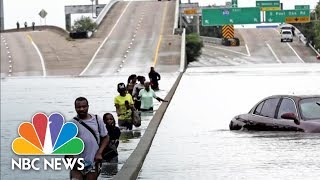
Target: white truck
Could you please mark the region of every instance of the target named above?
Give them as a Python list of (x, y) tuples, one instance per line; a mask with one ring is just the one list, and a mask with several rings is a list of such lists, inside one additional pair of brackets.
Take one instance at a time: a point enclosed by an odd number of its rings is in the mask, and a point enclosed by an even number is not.
[(288, 29), (282, 29), (281, 32), (281, 42), (288, 41), (292, 42), (293, 40), (293, 35), (291, 29), (290, 30)]

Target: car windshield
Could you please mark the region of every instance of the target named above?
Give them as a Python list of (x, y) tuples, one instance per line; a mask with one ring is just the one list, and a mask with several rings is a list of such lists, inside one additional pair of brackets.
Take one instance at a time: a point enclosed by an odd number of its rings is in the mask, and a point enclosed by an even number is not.
[(281, 33), (286, 34), (291, 34), (291, 32), (289, 31), (284, 31)]
[(320, 97), (318, 98), (309, 98), (303, 99), (299, 102), (299, 106), (301, 111), (302, 118), (305, 120), (309, 120), (320, 119)]

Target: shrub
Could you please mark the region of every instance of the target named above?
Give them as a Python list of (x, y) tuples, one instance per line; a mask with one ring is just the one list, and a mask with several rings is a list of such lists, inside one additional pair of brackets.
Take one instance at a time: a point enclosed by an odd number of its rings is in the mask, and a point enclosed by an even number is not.
[(74, 21), (74, 25), (72, 27), (72, 31), (79, 32), (89, 31), (94, 32), (97, 28), (97, 24), (89, 17), (82, 16), (80, 19)]
[(196, 61), (197, 59), (201, 54), (201, 48), (203, 47), (203, 43), (199, 35), (195, 33), (191, 33), (186, 36), (186, 48), (187, 64), (191, 62)]

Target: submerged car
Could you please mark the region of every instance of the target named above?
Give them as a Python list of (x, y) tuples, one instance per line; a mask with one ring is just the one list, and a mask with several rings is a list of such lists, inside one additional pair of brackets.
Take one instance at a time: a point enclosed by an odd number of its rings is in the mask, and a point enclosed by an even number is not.
[(265, 98), (256, 104), (247, 114), (243, 114), (235, 116), (231, 121), (229, 125), (230, 130), (238, 130), (245, 129), (249, 130), (272, 131), (298, 131), (312, 133), (320, 133), (320, 95), (305, 95), (301, 96), (293, 95), (276, 95)]

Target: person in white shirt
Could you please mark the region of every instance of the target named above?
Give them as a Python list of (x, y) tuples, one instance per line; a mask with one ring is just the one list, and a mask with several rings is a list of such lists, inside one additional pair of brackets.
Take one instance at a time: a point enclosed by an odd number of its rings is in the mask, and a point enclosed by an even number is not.
[(132, 98), (133, 96), (134, 103), (134, 107), (138, 110), (140, 110), (141, 102), (139, 98), (138, 100), (138, 96), (141, 89), (144, 89), (144, 84), (145, 80), (146, 80), (144, 76), (138, 76), (137, 79), (140, 83), (138, 83), (134, 86), (133, 91)]
[(161, 97), (157, 97), (153, 89), (150, 88), (150, 81), (149, 83), (148, 81), (144, 83), (145, 88), (141, 90), (140, 91), (138, 97), (141, 101), (140, 111), (153, 111), (153, 98), (157, 99), (160, 102), (169, 102), (165, 100), (160, 98)]

